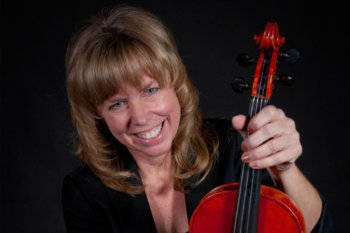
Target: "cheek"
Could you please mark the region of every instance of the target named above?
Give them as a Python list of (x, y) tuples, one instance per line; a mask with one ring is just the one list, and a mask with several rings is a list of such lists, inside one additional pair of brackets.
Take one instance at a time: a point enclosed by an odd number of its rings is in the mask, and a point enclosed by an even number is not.
[(181, 110), (179, 102), (176, 96), (172, 98), (171, 98), (168, 103), (169, 103), (165, 108), (168, 112), (169, 118), (170, 116), (171, 125), (174, 131), (177, 131), (180, 122), (181, 114)]
[(159, 109), (158, 107), (160, 113), (162, 113), (162, 115), (166, 115), (175, 116), (179, 113), (178, 109), (178, 105), (177, 105), (174, 103), (168, 103), (170, 102), (159, 105)]
[(166, 94), (161, 102), (162, 103), (161, 105), (164, 112), (164, 113), (168, 113), (170, 115), (174, 115), (175, 117), (177, 114), (179, 118), (180, 116), (180, 111), (181, 113), (180, 106), (177, 96), (174, 92), (169, 92), (171, 93)]
[(105, 119), (105, 122), (108, 128), (114, 137), (119, 140), (120, 135), (124, 133), (126, 129), (126, 123), (124, 119), (122, 118), (114, 118), (110, 117)]
[(173, 110), (174, 108), (173, 113), (173, 114), (177, 121), (180, 121), (181, 113), (181, 108), (179, 103), (178, 101), (175, 103), (174, 104)]

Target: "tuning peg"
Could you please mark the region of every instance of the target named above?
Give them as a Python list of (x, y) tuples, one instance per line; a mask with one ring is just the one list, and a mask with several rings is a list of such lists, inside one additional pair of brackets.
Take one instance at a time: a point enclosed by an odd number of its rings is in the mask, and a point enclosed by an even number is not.
[(240, 78), (235, 78), (231, 84), (232, 89), (236, 92), (238, 93), (242, 93), (245, 90), (251, 89), (252, 84), (246, 81), (242, 78), (238, 77)]
[(292, 49), (288, 50), (288, 52), (282, 52), (278, 53), (279, 57), (283, 58), (286, 62), (292, 64), (297, 62), (301, 57), (299, 51), (298, 51), (295, 49)]
[(274, 77), (274, 81), (276, 81), (278, 83), (289, 86), (293, 85), (295, 82), (295, 81), (294, 77), (287, 75), (283, 74), (285, 75), (275, 75)]
[(246, 67), (253, 64), (256, 64), (256, 60), (248, 55), (249, 54), (239, 54), (236, 60), (237, 60), (238, 64), (244, 67)]

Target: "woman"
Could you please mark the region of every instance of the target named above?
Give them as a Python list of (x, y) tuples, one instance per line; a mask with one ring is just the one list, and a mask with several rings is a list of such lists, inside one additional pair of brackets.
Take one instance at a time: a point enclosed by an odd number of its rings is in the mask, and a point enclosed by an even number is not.
[(213, 188), (224, 183), (237, 181), (242, 160), (254, 168), (266, 168), (270, 176), (263, 180), (268, 184), (273, 182), (293, 199), (303, 212), (308, 232), (325, 232), (330, 222), (327, 216), (327, 210), (318, 193), (298, 169), (294, 162), (301, 154), (302, 150), (298, 134), (292, 120), (286, 117), (283, 111), (272, 106), (266, 107), (250, 120), (247, 129), (252, 135), (242, 141), (241, 136), (244, 132), (246, 118), (241, 115), (232, 118), (232, 122), (221, 120), (202, 120), (198, 108), (198, 95), (179, 56), (174, 40), (166, 27), (153, 15), (139, 8), (127, 7), (118, 7), (103, 10), (83, 25), (75, 34), (69, 44), (66, 57), (67, 77), (67, 86), (73, 121), (77, 135), (77, 152), (84, 166), (65, 177), (62, 200), (67, 232), (187, 232), (190, 217), (201, 198)]

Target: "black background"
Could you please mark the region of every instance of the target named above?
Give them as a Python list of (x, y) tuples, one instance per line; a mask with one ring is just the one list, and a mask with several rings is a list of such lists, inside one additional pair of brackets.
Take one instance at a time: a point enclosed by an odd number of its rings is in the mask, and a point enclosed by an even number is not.
[[(234, 61), (241, 52), (256, 56), (258, 51), (253, 40), (253, 35), (263, 30), (267, 21), (278, 21), (281, 35), (287, 40), (281, 50), (298, 49), (303, 57), (298, 63), (291, 65), (280, 61), (276, 72), (289, 74), (297, 78), (293, 87), (277, 86), (271, 102), (281, 108), (296, 121), (304, 150), (303, 155), (297, 162), (306, 175), (327, 199), (335, 220), (336, 232), (347, 232), (350, 206), (348, 185), (349, 147), (348, 133), (349, 85), (348, 65), (349, 49), (349, 27), (348, 6), (336, 1), (321, 2), (295, 1), (157, 1), (127, 1), (133, 5), (141, 6), (159, 16), (173, 32), (185, 64), (200, 92), (200, 109), (205, 117), (230, 117), (235, 114), (248, 112), (249, 93), (237, 94), (231, 90), (230, 84), (235, 77), (240, 76), (250, 79), (255, 67), (242, 68)], [(77, 159), (73, 156), (71, 140), (72, 129), (65, 87), (64, 55), (67, 44), (74, 30), (79, 23), (105, 6), (120, 4), (126, 1), (89, 0), (39, 1), (1, 1), (1, 106), (0, 111), (1, 131), (1, 233), (64, 233), (64, 224), (61, 211), (60, 196), (63, 176), (77, 165)]]

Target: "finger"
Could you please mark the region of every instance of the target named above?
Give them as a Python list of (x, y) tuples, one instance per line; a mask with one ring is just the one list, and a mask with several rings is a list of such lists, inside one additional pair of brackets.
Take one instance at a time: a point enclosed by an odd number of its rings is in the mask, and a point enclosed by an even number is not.
[(276, 120), (285, 118), (286, 117), (284, 113), (281, 109), (276, 108), (275, 106), (269, 105), (261, 109), (258, 114), (253, 117), (250, 121), (247, 127), (248, 132), (253, 132), (261, 128), (268, 123)]
[(242, 160), (245, 162), (250, 162), (256, 160), (262, 159), (266, 157), (274, 154), (281, 151), (285, 150), (286, 148), (300, 144), (299, 138), (299, 134), (297, 133), (292, 133), (294, 134), (290, 134), (275, 138), (272, 139), (267, 141), (261, 145), (253, 149), (243, 153), (242, 156)]
[(248, 118), (244, 115), (240, 114), (241, 115), (237, 115), (232, 118), (232, 125), (234, 129), (241, 131), (245, 130), (247, 119)]
[(295, 122), (292, 119), (288, 118), (284, 118), (279, 120), (271, 122), (265, 125), (261, 128), (254, 132), (247, 138), (242, 142), (242, 150), (245, 151), (250, 150), (257, 147), (261, 145), (265, 142), (273, 138), (282, 137), (280, 136), (291, 134), (295, 134), (299, 135), (299, 134), (296, 130), (295, 126)]
[(250, 167), (256, 169), (269, 168), (273, 167), (279, 169), (284, 169), (291, 164), (293, 164), (296, 160), (301, 154), (302, 153), (302, 149), (300, 144), (297, 144), (297, 145), (289, 147), (284, 150), (264, 158), (263, 159), (255, 160), (249, 163)]
[(243, 115), (237, 115), (232, 118), (232, 124), (233, 128), (240, 132), (241, 136), (244, 138), (246, 135), (246, 129), (247, 121), (247, 117)]

